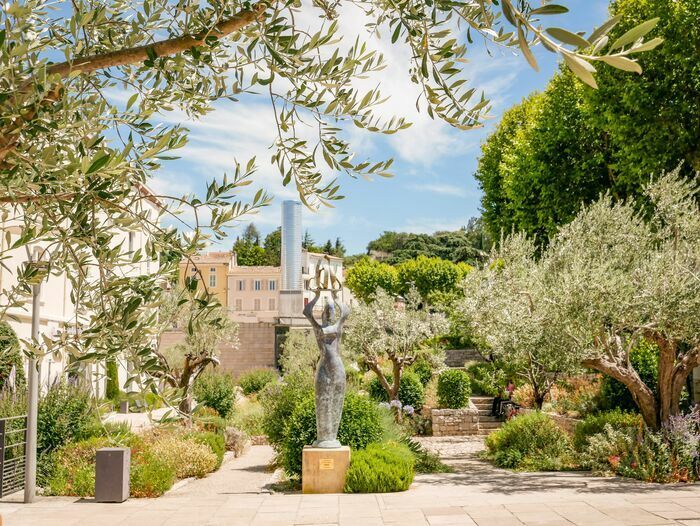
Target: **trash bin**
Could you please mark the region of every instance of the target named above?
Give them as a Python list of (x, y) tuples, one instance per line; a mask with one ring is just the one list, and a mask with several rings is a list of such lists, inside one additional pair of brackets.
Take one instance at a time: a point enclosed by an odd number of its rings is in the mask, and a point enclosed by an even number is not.
[(107, 503), (111, 502), (118, 503), (123, 502), (128, 499), (130, 491), (129, 481), (130, 469), (130, 448), (100, 448), (96, 454), (95, 491), (95, 500), (98, 502), (103, 502)]

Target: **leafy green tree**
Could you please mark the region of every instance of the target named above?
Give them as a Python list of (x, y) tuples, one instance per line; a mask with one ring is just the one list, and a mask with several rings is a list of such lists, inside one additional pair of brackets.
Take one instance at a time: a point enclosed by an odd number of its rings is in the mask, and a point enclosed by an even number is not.
[(651, 175), (675, 169), (679, 162), (683, 160), (682, 174), (692, 177), (700, 168), (700, 64), (696, 59), (700, 50), (700, 3), (696, 0), (614, 0), (611, 5), (611, 14), (620, 18), (620, 23), (611, 31), (610, 38), (614, 39), (643, 20), (657, 17), (659, 21), (654, 33), (664, 39), (664, 43), (653, 53), (639, 57), (640, 75), (620, 75), (616, 69), (603, 65), (598, 72), (599, 90), (585, 90), (585, 100), (592, 125), (604, 132), (610, 152), (609, 169), (617, 191), (622, 196), (639, 194)]
[(607, 149), (605, 135), (590, 125), (583, 95), (589, 90), (569, 72), (564, 70), (553, 77), (544, 93), (531, 95), (516, 108), (509, 111), (496, 132), (486, 141), (475, 175), (485, 193), (482, 203), (492, 236), (497, 237), (512, 230), (522, 230), (543, 240), (555, 232), (558, 226), (572, 220), (582, 205), (594, 201), (602, 191), (615, 185), (607, 169)]
[(260, 237), (261, 239), (260, 233), (254, 223), (251, 223), (246, 226), (242, 238), (242, 240), (250, 244), (256, 245), (260, 245)]
[(268, 260), (268, 256), (264, 248), (259, 245), (241, 238), (238, 238), (234, 244), (233, 249), (236, 255), (238, 265), (245, 266), (258, 266), (267, 264)]
[[(342, 197), (336, 176), (390, 176), (391, 160), (358, 158), (343, 131), (353, 125), (369, 132), (395, 133), (410, 125), (402, 117), (381, 119), (375, 109), (383, 99), (379, 87), (359, 88), (357, 78), (371, 77), (385, 66), (383, 58), (360, 39), (348, 46), (338, 44), (340, 11), (336, 5), (233, 1), (222, 3), (106, 0), (98, 3), (76, 1), (57, 8), (45, 0), (28, 0), (4, 5), (0, 37), (0, 200), (6, 220), (19, 234), (11, 240), (12, 251), (33, 244), (46, 247), (48, 268), (21, 267), (0, 293), (0, 320), (9, 308), (25, 306), (31, 293), (31, 284), (49, 273), (66, 275), (81, 327), (29, 350), (36, 353), (68, 352), (81, 360), (100, 360), (126, 352), (139, 369), (154, 364), (152, 330), (158, 307), (167, 301), (161, 284), (176, 280), (179, 263), (226, 236), (228, 228), (248, 213), (270, 202), (263, 188), (249, 201), (241, 200), (241, 190), (251, 182), (256, 160), (233, 164), (224, 178), (211, 178), (202, 196), (155, 194), (147, 189), (155, 174), (187, 141), (186, 119), (197, 120), (214, 109), (215, 101), (235, 101), (260, 93), (277, 123), (271, 159), (285, 184), (297, 189), (302, 202), (315, 209)], [(408, 3), (386, 4), (368, 0), (358, 10), (371, 32), (390, 32), (393, 44), (408, 47), (412, 58), (408, 74), (422, 88), (419, 103), (428, 114), (462, 130), (480, 125), (490, 103), (463, 81), (460, 64), (472, 35), (519, 49), (534, 67), (529, 46), (539, 42), (565, 58), (575, 72), (591, 84), (593, 64), (614, 57), (619, 67), (631, 67), (630, 55), (654, 46), (639, 39), (652, 27), (644, 24), (620, 49), (598, 49), (594, 55), (581, 50), (603, 42), (609, 23), (587, 39), (540, 24), (542, 19), (566, 10), (558, 6), (532, 6), (527, 2)], [(149, 241), (143, 250), (130, 251), (122, 239), (124, 231), (144, 231)], [(125, 276), (119, 270), (144, 261), (156, 262), (147, 276)], [(205, 313), (216, 307), (213, 297), (201, 297), (194, 307)], [(188, 234), (160, 226), (166, 216), (178, 222)], [(455, 19), (463, 19), (470, 35), (455, 34)], [(308, 140), (295, 132), (308, 126), (315, 129)], [(173, 111), (175, 123), (165, 125), (163, 115)], [(157, 212), (146, 211), (148, 201)]]
[(333, 255), (337, 256), (338, 257), (344, 257), (346, 252), (346, 249), (342, 241), (338, 236), (335, 241), (335, 242), (333, 250)]
[(697, 60), (688, 60), (688, 51), (700, 49), (700, 34), (697, 29), (700, 7), (696, 0), (619, 0), (611, 3), (611, 12), (619, 22), (610, 32), (610, 42), (622, 37), (641, 20), (659, 18), (654, 34), (663, 37), (664, 43), (656, 52), (640, 57), (639, 64), (629, 68), (640, 75), (625, 75), (606, 64), (601, 65), (598, 77), (599, 90), (590, 90), (564, 66), (553, 78), (544, 92), (532, 95), (506, 113), (496, 130), (483, 145), (476, 176), (484, 193), (482, 204), (490, 233), (496, 237), (515, 229), (539, 236), (542, 241), (574, 217), (582, 206), (595, 201), (600, 193), (609, 190), (616, 199), (641, 198), (644, 186), (653, 174), (674, 169), (683, 160), (682, 172), (688, 177), (700, 168), (700, 126), (700, 67)]
[(399, 293), (399, 282), (398, 273), (396, 269), (390, 265), (382, 263), (365, 256), (346, 271), (345, 278), (345, 284), (359, 300), (366, 302), (370, 302), (374, 294), (380, 289), (395, 295)]
[(273, 266), (281, 266), (281, 228), (277, 228), (266, 236), (263, 245), (267, 261), (266, 264)]
[(324, 244), (322, 252), (329, 255), (334, 255), (334, 247), (330, 239)]
[(415, 259), (406, 261), (396, 267), (399, 281), (399, 291), (403, 294), (408, 292), (412, 287), (416, 288), (423, 298), (427, 298), (432, 292), (452, 292), (457, 288), (461, 274), (457, 266), (450, 261), (420, 256)]
[[(207, 296), (195, 289), (182, 291), (173, 288), (162, 304), (158, 316), (158, 324), (153, 329), (157, 337), (157, 345), (153, 351), (154, 359), (149, 361), (144, 368), (143, 372), (165, 383), (171, 391), (169, 398), (178, 402), (178, 409), (182, 415), (190, 415), (192, 411), (192, 388), (198, 377), (209, 367), (213, 367), (219, 365), (218, 346), (221, 342), (234, 347), (238, 346), (238, 326), (230, 320), (224, 308), (210, 302), (207, 310), (201, 311), (196, 305), (207, 301)], [(167, 348), (161, 344), (162, 334), (174, 328), (181, 329), (185, 334), (182, 342)], [(183, 299), (183, 294), (192, 296)], [(141, 381), (141, 377), (134, 380)]]

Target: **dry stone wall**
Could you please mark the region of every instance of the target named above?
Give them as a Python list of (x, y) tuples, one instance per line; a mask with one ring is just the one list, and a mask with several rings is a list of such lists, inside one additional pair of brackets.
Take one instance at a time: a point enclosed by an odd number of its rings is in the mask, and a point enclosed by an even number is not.
[(431, 413), (433, 436), (466, 436), (479, 434), (479, 415), (478, 410), (474, 404), (470, 401), (468, 407), (461, 409), (432, 409)]

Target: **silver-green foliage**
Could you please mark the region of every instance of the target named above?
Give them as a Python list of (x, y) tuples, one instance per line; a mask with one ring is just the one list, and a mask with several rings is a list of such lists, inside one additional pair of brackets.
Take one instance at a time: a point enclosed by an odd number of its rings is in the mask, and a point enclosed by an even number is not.
[[(581, 211), (571, 223), (561, 228), (541, 254), (536, 254), (533, 242), (518, 234), (505, 239), (499, 252), (495, 252), (487, 269), (467, 275), (467, 291), (464, 309), (481, 337), (503, 358), (539, 370), (545, 379), (580, 365), (598, 370), (623, 383), (631, 392), (647, 424), (654, 429), (679, 411), (680, 396), (689, 373), (700, 363), (700, 271), (700, 211), (697, 200), (698, 182), (684, 180), (676, 171), (658, 178), (646, 190), (651, 207), (641, 212), (630, 202), (615, 202), (607, 195)], [(659, 346), (657, 394), (642, 380), (630, 361), (630, 353), (643, 338)]]
[[(248, 202), (241, 199), (240, 190), (251, 182), (255, 160), (235, 164), (224, 177), (212, 177), (203, 196), (152, 195), (146, 187), (155, 172), (187, 142), (187, 130), (180, 122), (205, 116), (217, 99), (235, 102), (243, 97), (263, 96), (274, 114), (277, 132), (271, 159), (287, 185), (293, 185), (306, 204), (315, 207), (341, 197), (335, 175), (390, 175), (391, 160), (356, 159), (344, 131), (350, 124), (372, 132), (393, 133), (410, 125), (401, 117), (381, 119), (375, 111), (384, 98), (377, 86), (362, 90), (357, 84), (383, 68), (385, 60), (361, 39), (341, 47), (338, 21), (345, 7), (338, 2), (191, 2), (105, 0), (56, 4), (45, 0), (7, 1), (0, 12), (0, 201), (3, 219), (18, 233), (3, 246), (18, 250), (40, 241), (49, 266), (19, 268), (16, 273), (17, 283), (0, 291), (3, 317), (7, 308), (26, 306), (31, 285), (49, 273), (68, 276), (77, 328), (30, 350), (37, 352), (67, 352), (79, 360), (95, 360), (126, 352), (137, 369), (154, 366), (153, 329), (163, 297), (163, 283), (175, 279), (178, 262), (226, 235), (226, 226), (269, 201), (263, 188)], [(462, 78), (460, 64), (466, 53), (465, 35), (455, 30), (465, 26), (467, 43), (475, 36), (521, 50), (535, 67), (528, 45), (538, 42), (562, 56), (575, 73), (592, 85), (593, 62), (604, 61), (627, 71), (639, 69), (629, 54), (654, 48), (660, 41), (642, 39), (656, 22), (642, 24), (611, 45), (605, 36), (615, 19), (586, 37), (541, 25), (540, 18), (567, 11), (558, 5), (536, 6), (526, 2), (480, 0), (425, 2), (363, 0), (351, 2), (363, 14), (369, 32), (389, 32), (392, 42), (410, 47), (411, 61), (407, 74), (422, 88), (418, 103), (430, 114), (464, 130), (479, 125), (490, 103)], [(217, 304), (206, 292), (192, 300), (183, 291), (182, 300), (193, 301), (192, 323)], [(128, 249), (121, 236), (126, 231), (146, 233), (148, 241), (143, 249)], [(160, 225), (167, 217), (193, 232), (186, 236)], [(149, 260), (152, 270), (136, 277), (125, 270)], [(308, 127), (314, 131), (308, 137), (297, 132)]]

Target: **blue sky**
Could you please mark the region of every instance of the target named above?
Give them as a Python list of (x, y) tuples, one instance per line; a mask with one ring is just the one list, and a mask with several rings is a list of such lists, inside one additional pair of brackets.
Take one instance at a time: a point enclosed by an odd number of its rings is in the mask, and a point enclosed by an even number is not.
[[(492, 57), (478, 40), (469, 49), (465, 75), (473, 87), (484, 90), (493, 103), (491, 117), (483, 130), (459, 131), (415, 111), (416, 89), (410, 82), (407, 73), (407, 55), (404, 49), (393, 46), (385, 39), (368, 41), (384, 53), (389, 65), (375, 80), (381, 82), (383, 94), (392, 97), (382, 110), (387, 115), (402, 114), (415, 124), (411, 128), (388, 138), (368, 133), (350, 132), (359, 156), (378, 158), (394, 157), (395, 178), (378, 178), (372, 181), (341, 177), (342, 192), (347, 198), (335, 202), (335, 208), (324, 208), (317, 212), (304, 210), (303, 223), (317, 242), (340, 236), (351, 254), (364, 252), (367, 243), (386, 230), (432, 233), (437, 230), (456, 229), (465, 224), (470, 217), (479, 215), (480, 191), (473, 176), (480, 150), (480, 145), (506, 109), (533, 91), (543, 88), (557, 67), (557, 57), (540, 47), (535, 50), (541, 71), (537, 73), (530, 68), (522, 57), (491, 47)], [(218, 103), (216, 109), (200, 121), (187, 124), (191, 131), (189, 144), (178, 153), (182, 158), (168, 163), (157, 173), (153, 186), (171, 195), (202, 191), (205, 181), (232, 171), (233, 159), (246, 160), (255, 154), (259, 167), (250, 192), (263, 186), (275, 197), (273, 204), (250, 218), (264, 234), (279, 226), (281, 200), (294, 197), (294, 189), (282, 187), (280, 176), (269, 163), (274, 132), (270, 107), (264, 97), (249, 97), (242, 101)], [(600, 0), (559, 1), (571, 9), (567, 15), (550, 18), (551, 23), (575, 31), (589, 31), (606, 19), (608, 2)], [(341, 24), (346, 38), (355, 38), (351, 28), (363, 26), (348, 16)]]

